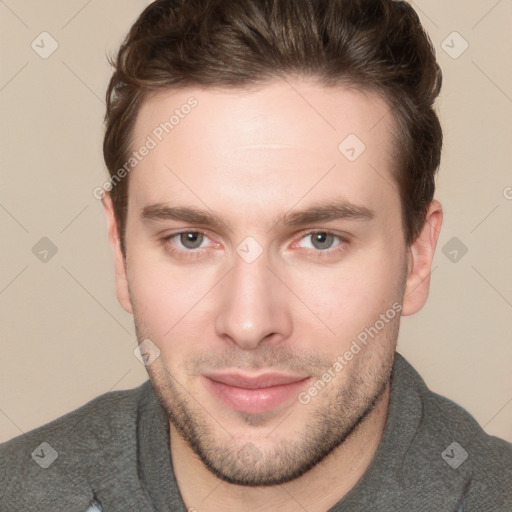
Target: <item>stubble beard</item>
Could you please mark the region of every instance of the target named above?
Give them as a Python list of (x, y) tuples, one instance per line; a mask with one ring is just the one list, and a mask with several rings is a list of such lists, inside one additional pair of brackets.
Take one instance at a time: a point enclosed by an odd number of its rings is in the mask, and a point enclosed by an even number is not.
[[(266, 442), (264, 448), (256, 440), (238, 439), (230, 434), (222, 425), (223, 416), (220, 411), (214, 414), (206, 410), (166, 367), (162, 356), (147, 368), (154, 389), (171, 423), (182, 438), (210, 471), (219, 478), (230, 483), (251, 487), (279, 485), (300, 477), (323, 460), (350, 437), (371, 413), (384, 396), (389, 385), (398, 334), (398, 321), (387, 332), (387, 336), (371, 342), (387, 349), (382, 353), (369, 355), (358, 365), (365, 370), (344, 380), (338, 375), (339, 385), (335, 378), (307, 405), (296, 403), (290, 416), (278, 421), (272, 433), (272, 443)], [(261, 414), (238, 413), (238, 418), (249, 430), (268, 425), (273, 419)], [(300, 421), (303, 429), (292, 440), (286, 430), (288, 421), (305, 407), (307, 411), (305, 419)], [(148, 337), (138, 329), (136, 321), (137, 335), (139, 342)], [(374, 347), (367, 346), (363, 351), (372, 351)]]

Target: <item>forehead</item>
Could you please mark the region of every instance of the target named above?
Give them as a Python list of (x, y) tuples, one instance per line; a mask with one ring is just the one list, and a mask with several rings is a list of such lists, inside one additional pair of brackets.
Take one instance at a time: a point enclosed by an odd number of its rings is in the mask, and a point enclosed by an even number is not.
[(307, 80), (279, 80), (248, 90), (220, 89), (192, 87), (178, 90), (162, 91), (147, 98), (141, 106), (132, 137), (132, 148), (136, 150), (145, 145), (151, 147), (130, 174), (129, 188), (130, 202), (139, 208), (151, 203), (161, 203), (180, 196), (202, 207), (200, 198), (221, 204), (237, 199), (239, 204), (266, 203), (268, 214), (275, 203), (285, 208), (302, 197), (317, 200), (336, 191), (341, 195), (356, 195), (359, 203), (374, 202), (395, 191), (392, 177), (393, 121), (386, 102), (376, 94), (350, 89), (344, 86), (326, 87)]
[[(379, 134), (389, 132), (391, 119), (387, 103), (375, 93), (342, 85), (328, 87), (307, 79), (291, 80), (277, 80), (245, 89), (206, 88), (192, 87), (175, 90), (164, 90), (148, 96), (141, 105), (134, 130), (135, 137), (151, 133), (159, 127), (154, 122), (165, 123), (169, 121), (176, 136), (187, 136), (190, 129), (204, 136), (203, 144), (210, 141), (209, 135), (216, 135), (222, 130), (221, 137), (214, 137), (217, 144), (223, 139), (229, 148), (235, 140), (246, 137), (248, 142), (268, 144), (294, 144), (299, 141), (302, 148), (307, 138), (313, 145), (321, 137), (331, 144), (346, 132), (354, 133), (369, 142), (375, 142)], [(381, 130), (373, 129), (386, 117)]]

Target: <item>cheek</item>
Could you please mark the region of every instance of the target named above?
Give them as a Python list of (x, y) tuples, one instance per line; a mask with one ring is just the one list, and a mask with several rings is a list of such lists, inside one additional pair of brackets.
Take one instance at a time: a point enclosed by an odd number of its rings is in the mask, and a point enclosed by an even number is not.
[[(400, 252), (384, 248), (383, 244), (375, 244), (373, 247), (358, 251), (336, 266), (327, 266), (317, 265), (302, 269), (298, 266), (289, 277), (293, 290), (303, 303), (297, 302), (296, 308), (302, 308), (304, 315), (294, 315), (298, 321), (311, 330), (312, 322), (317, 322), (319, 329), (328, 334), (330, 327), (333, 343), (339, 344), (341, 338), (349, 340), (366, 326), (371, 325), (397, 301), (401, 300), (400, 289), (402, 274), (402, 266)], [(306, 305), (309, 312), (304, 311)]]
[(149, 265), (147, 260), (142, 264), (132, 269), (132, 275), (131, 294), (134, 305), (134, 314), (140, 336), (144, 339), (148, 338), (159, 348), (161, 356), (159, 363), (166, 369), (174, 373), (176, 369), (187, 356), (194, 333), (188, 329), (196, 311), (192, 306), (199, 300), (194, 296), (190, 286), (185, 286), (182, 277), (174, 272), (167, 272), (156, 265)]
[(135, 307), (136, 319), (148, 337), (153, 337), (157, 343), (163, 345), (161, 350), (170, 345), (170, 341), (177, 338), (187, 339), (194, 334), (189, 331), (200, 322), (204, 322), (205, 310), (208, 306), (208, 295), (218, 279), (218, 270), (213, 265), (209, 267), (189, 265), (176, 265), (171, 263), (163, 248), (148, 247), (143, 242), (133, 245), (128, 251), (128, 277), (130, 284), (130, 294)]

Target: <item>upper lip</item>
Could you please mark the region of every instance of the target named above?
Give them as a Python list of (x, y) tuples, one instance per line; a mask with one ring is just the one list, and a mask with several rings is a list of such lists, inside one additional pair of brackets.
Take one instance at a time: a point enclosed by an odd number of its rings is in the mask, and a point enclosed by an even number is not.
[(238, 372), (219, 372), (217, 373), (213, 373), (205, 374), (206, 377), (212, 380), (228, 385), (249, 389), (256, 389), (289, 384), (299, 382), (309, 377), (306, 375), (296, 375), (272, 372), (256, 375), (249, 375)]

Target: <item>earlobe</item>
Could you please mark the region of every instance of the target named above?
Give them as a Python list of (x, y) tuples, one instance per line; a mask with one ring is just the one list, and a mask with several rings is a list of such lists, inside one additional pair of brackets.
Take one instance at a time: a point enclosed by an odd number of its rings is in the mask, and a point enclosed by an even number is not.
[(442, 207), (438, 200), (433, 200), (430, 205), (426, 216), (425, 223), (420, 233), (410, 247), (407, 254), (408, 262), (408, 274), (404, 293), (402, 315), (404, 316), (411, 315), (419, 311), (424, 305), (428, 297), (430, 282), (430, 276), (432, 269), (432, 263), (442, 224), (443, 216)]
[(105, 193), (102, 202), (106, 212), (108, 227), (108, 235), (114, 258), (116, 290), (116, 292), (120, 305), (129, 313), (133, 313), (129, 292), (128, 282), (125, 257), (122, 250), (119, 226), (113, 205), (112, 199), (109, 193)]

